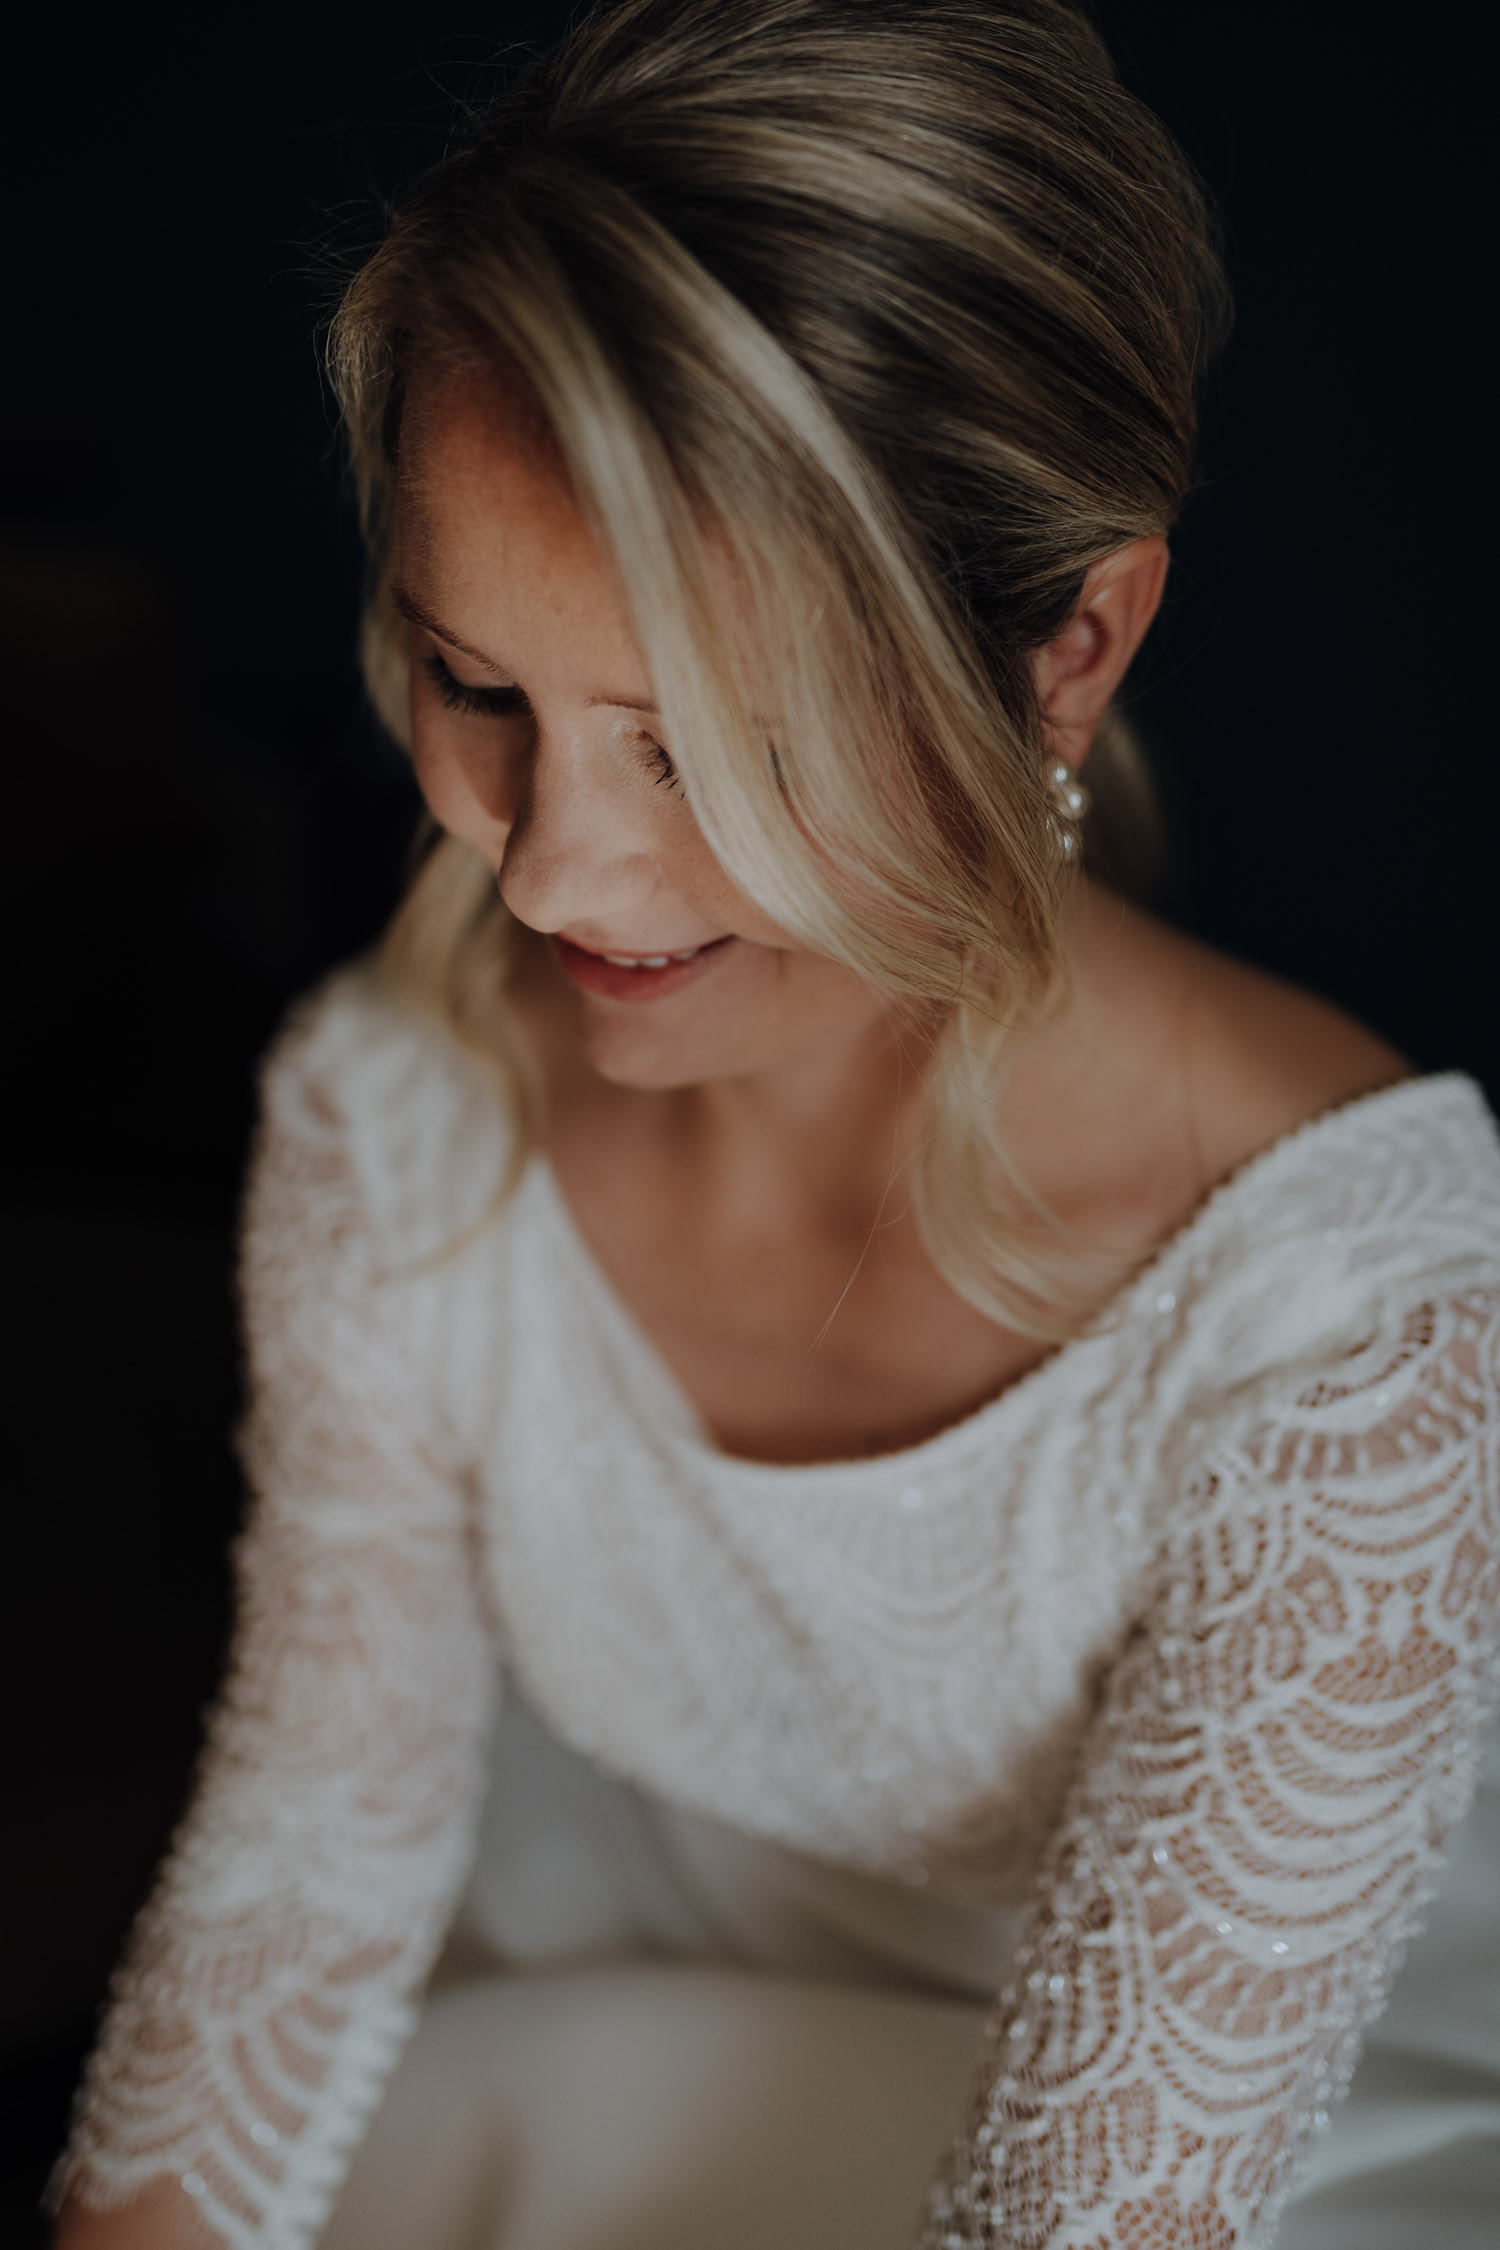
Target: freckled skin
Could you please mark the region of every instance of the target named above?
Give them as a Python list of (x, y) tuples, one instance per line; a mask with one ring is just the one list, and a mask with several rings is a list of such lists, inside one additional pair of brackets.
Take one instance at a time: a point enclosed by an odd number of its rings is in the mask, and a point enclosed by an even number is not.
[[(478, 378), (449, 378), (414, 395), (403, 446), (399, 545), (403, 596), (429, 624), (414, 628), (411, 722), (416, 769), (435, 817), (483, 853), (520, 922), (594, 954), (657, 955), (714, 942), (714, 956), (640, 1005), (577, 987), (543, 946), (516, 994), (548, 1078), (548, 1156), (599, 1261), (727, 1447), (778, 1460), (857, 1454), (912, 1441), (979, 1404), (1041, 1356), (1037, 1341), (1002, 1330), (956, 1298), (926, 1258), (898, 1173), (920, 1134), (920, 1051), (900, 1035), (886, 1000), (849, 971), (798, 946), (733, 885), (708, 849), (670, 772), (624, 600), (545, 439)], [(1067, 1005), (1023, 1041), (1004, 1093), (1006, 1141), (1029, 1180), (1068, 1223), (1118, 1252), (1145, 1250), (1182, 1222), (1213, 1181), (1278, 1132), (1332, 1100), (1400, 1075), (1401, 1060), (1321, 1004), (1229, 963), (1080, 884), (1065, 923), (1072, 979)], [(1056, 752), (1077, 767), (1158, 605), (1168, 559), (1162, 541), (1141, 539), (1094, 569), (1071, 625), (1035, 659)], [(459, 692), (519, 686), (525, 707), (508, 715), (452, 708)]]
[[(956, 1297), (928, 1260), (905, 1199), (900, 1169), (920, 1135), (919, 1065), (882, 999), (847, 971), (796, 946), (733, 886), (706, 847), (682, 795), (663, 784), (648, 683), (618, 594), (545, 443), (479, 387), (452, 383), (411, 400), (400, 501), (402, 583), (444, 634), (415, 628), (411, 732), (419, 781), (437, 820), (483, 853), (520, 921), (598, 952), (654, 955), (729, 937), (711, 968), (639, 1006), (580, 990), (540, 942), (515, 995), (546, 1081), (548, 1159), (598, 1262), (727, 1448), (771, 1461), (855, 1456), (912, 1443), (980, 1404), (1038, 1359), (1041, 1347), (984, 1319)], [(1215, 1181), (1308, 1116), (1405, 1075), (1400, 1056), (1324, 1003), (1220, 957), (1082, 884), (1065, 915), (1068, 1000), (1020, 1045), (1003, 1091), (1000, 1124), (1014, 1163), (1062, 1219), (1117, 1251), (1145, 1251), (1181, 1224)], [(1058, 753), (1077, 765), (1155, 610), (1167, 562), (1161, 541), (1139, 541), (1095, 568), (1069, 628), (1036, 656), (1038, 686)], [(162, 2181), (116, 2213), (63, 2212), (53, 2250), (190, 2250), (203, 2236), (177, 2182)], [(435, 656), (468, 691), (521, 686), (524, 714), (452, 709), (422, 661)]]
[[(411, 721), (417, 775), (437, 819), (490, 860), (509, 908), (534, 930), (560, 933), (596, 953), (657, 954), (732, 936), (712, 975), (657, 1009), (576, 1003), (577, 1034), (593, 1067), (607, 1079), (644, 1088), (678, 1087), (773, 1068), (855, 1038), (885, 1017), (885, 1004), (847, 970), (795, 946), (727, 877), (704, 843), (683, 797), (652, 762), (656, 720), (613, 699), (650, 703), (651, 691), (619, 592), (549, 452), (514, 436), (481, 390), (453, 382), (442, 400), (418, 400), (400, 491), (401, 584), (452, 634), (495, 660), (490, 671), (426, 631), (415, 631)], [(524, 687), (529, 713), (502, 720), (445, 707), (422, 661), (437, 654), (466, 685), (513, 679)]]

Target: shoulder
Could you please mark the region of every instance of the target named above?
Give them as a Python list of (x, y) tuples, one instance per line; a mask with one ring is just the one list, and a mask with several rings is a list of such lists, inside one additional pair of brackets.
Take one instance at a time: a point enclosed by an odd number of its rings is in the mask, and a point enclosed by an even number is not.
[(1251, 1330), (1285, 1343), (1291, 1336), (1364, 1319), (1375, 1292), (1478, 1271), (1500, 1276), (1500, 1141), (1479, 1087), (1459, 1075), (1421, 1078), (1398, 1051), (1343, 1010), (1276, 977), (1234, 961), (1142, 914), (1101, 910), (1090, 953), (1091, 996), (1120, 1097), (1108, 1110), (1116, 1141), (1126, 1142), (1134, 1119), (1142, 1169), (1158, 1163), (1156, 1248), (1195, 1273), (1190, 1289), (1200, 1324), (1214, 1304), (1252, 1351)]
[(1289, 982), (1240, 962), (1135, 909), (1112, 899), (1086, 903), (1081, 921), (1093, 1001), (1107, 1011), (1119, 1039), (1161, 1093), (1157, 1129), (1191, 1146), (1200, 1195), (1307, 1122), (1413, 1076), (1413, 1066), (1395, 1048), (1345, 1011)]
[(395, 1263), (422, 1257), (478, 1222), (496, 1199), (512, 1165), (517, 1138), (501, 1070), (464, 1046), (437, 1016), (395, 994), (375, 961), (365, 960), (335, 973), (294, 1008), (266, 1056), (261, 1075), (261, 1124), (255, 1178), (291, 1174), (328, 1196), (337, 1184), (360, 1204), (386, 1258)]
[(1180, 978), (1184, 1092), (1206, 1192), (1242, 1180), (1244, 1207), (1257, 1210), (1257, 1224), (1270, 1225), (1270, 1204), (1287, 1213), (1340, 1206), (1399, 1237), (1403, 1220), (1416, 1232), (1422, 1213), (1468, 1208), (1479, 1240), (1493, 1249), (1500, 1224), (1500, 1150), (1493, 1121), (1478, 1086), (1458, 1074), (1421, 1077), (1407, 1058), (1350, 1014), (1301, 988), (1155, 924), (1149, 942), (1170, 948)]
[(436, 1017), (398, 999), (374, 959), (366, 958), (336, 970), (294, 1004), (262, 1060), (261, 1078), (264, 1095), (273, 1106), (307, 1100), (311, 1114), (343, 1115), (377, 1080), (391, 1087), (410, 1078), (419, 1079), (447, 1064), (454, 1043)]
[(1185, 1086), (1195, 1134), (1209, 1181), (1222, 1179), (1305, 1124), (1414, 1077), (1411, 1061), (1353, 1016), (1311, 992), (1172, 933), (1182, 962), (1184, 985)]

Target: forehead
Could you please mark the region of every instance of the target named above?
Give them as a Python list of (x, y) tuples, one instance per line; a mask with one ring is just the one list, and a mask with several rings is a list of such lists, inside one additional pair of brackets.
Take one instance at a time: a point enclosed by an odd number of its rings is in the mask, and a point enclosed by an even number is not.
[[(576, 498), (560, 448), (532, 393), (504, 369), (467, 361), (426, 367), (413, 377), (404, 405), (396, 467), (399, 575), (407, 590), (450, 622), (468, 618), (467, 637), (483, 645), (497, 634), (514, 648), (519, 634), (537, 630), (549, 641), (610, 650), (609, 665), (621, 678), (628, 649), (634, 678), (643, 679), (652, 668), (635, 626), (630, 566), (616, 567)], [(719, 649), (764, 707), (770, 691), (753, 602), (741, 580), (732, 549), (708, 526), (698, 548), (703, 590), (709, 594)]]
[(517, 368), (497, 352), (457, 345), (447, 349), (419, 350), (408, 369), (401, 412), (398, 474), (405, 470), (410, 459), (419, 457), (435, 431), (456, 421), (469, 425), (486, 424), (539, 469), (550, 468), (563, 475), (562, 455), (536, 393)]
[(557, 444), (530, 395), (492, 369), (464, 365), (422, 369), (414, 376), (404, 403), (396, 466), (396, 489), (403, 573), (462, 560), (504, 571), (522, 562), (529, 574), (563, 572), (596, 583), (606, 573), (603, 558), (574, 496)]

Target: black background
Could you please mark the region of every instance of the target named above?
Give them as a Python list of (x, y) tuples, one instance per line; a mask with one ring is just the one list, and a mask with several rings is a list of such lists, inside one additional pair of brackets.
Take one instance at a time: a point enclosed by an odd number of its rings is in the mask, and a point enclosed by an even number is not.
[[(560, 26), (563, 9), (306, 5), (44, 17), (9, 52), (0, 559), (0, 711), (4, 720), (3, 931), (14, 1077), (5, 1112), (5, 1269), (13, 1308), (0, 1633), (6, 1739), (0, 1916), (0, 2233), (21, 2243), (112, 1956), (178, 1806), (226, 1625), (226, 1547), (241, 1501), (228, 1444), (237, 1377), (228, 1278), (255, 1058), (291, 996), (371, 939), (393, 899), (415, 806), (403, 765), (362, 715), (351, 661), (359, 560), (313, 338), (341, 264), (379, 235), (379, 201), (441, 151), (455, 96), (481, 95), (497, 51)], [(1209, 395), (1203, 485), (1181, 530), (1168, 609), (1141, 670), (1136, 709), (1154, 747), (1175, 848), (1165, 910), (1212, 940), (1334, 996), (1429, 1066), (1470, 1068), (1497, 1094), (1487, 523), (1479, 486), (1493, 404), (1481, 302), (1479, 10), (1389, 19), (1347, 0), (1120, 0), (1097, 9), (1125, 76), (1176, 129), (1224, 208), (1239, 328)]]

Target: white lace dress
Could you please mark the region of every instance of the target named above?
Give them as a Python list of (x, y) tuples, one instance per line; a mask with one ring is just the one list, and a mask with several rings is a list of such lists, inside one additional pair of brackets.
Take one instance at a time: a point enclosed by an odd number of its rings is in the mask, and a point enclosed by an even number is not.
[[(191, 1807), (118, 1980), (59, 2183), (100, 2206), (171, 2174), (216, 2240), (299, 2250), (320, 2237), (351, 2250), (874, 2250), (907, 2244), (1122, 2250), (1292, 2243), (1305, 2250), (1477, 2250), (1500, 2239), (1500, 1886), (1483, 1860), (1499, 1800), (1475, 1795), (1500, 1644), (1500, 1150), (1481, 1096), (1459, 1076), (1417, 1081), (1351, 1104), (1273, 1146), (1217, 1192), (1091, 1332), (966, 1421), (897, 1456), (795, 1469), (727, 1459), (604, 1282), (539, 1160), (496, 1215), (504, 1135), (484, 1071), (360, 974), (338, 980), (294, 1024), (269, 1067), (243, 1274), (255, 1386), (238, 1644)], [(1341, 2114), (1357, 2051), (1424, 1916), (1432, 1920)], [(456, 1913), (460, 1922), (435, 1997), (421, 1997)]]

